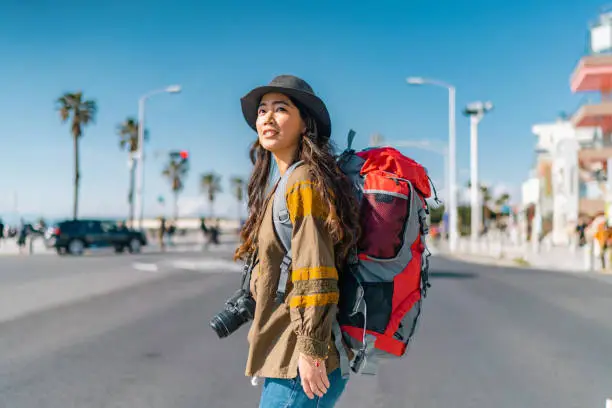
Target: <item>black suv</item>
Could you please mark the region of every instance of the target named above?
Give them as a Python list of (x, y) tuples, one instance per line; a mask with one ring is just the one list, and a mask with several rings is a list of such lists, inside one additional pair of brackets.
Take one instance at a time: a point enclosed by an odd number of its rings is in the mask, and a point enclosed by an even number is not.
[(96, 220), (70, 220), (58, 223), (45, 237), (48, 247), (54, 247), (59, 254), (67, 253), (75, 255), (81, 255), (86, 248), (114, 247), (116, 252), (122, 252), (127, 248), (130, 253), (139, 253), (143, 245), (147, 244), (146, 236), (141, 232), (123, 227), (119, 227), (115, 222)]

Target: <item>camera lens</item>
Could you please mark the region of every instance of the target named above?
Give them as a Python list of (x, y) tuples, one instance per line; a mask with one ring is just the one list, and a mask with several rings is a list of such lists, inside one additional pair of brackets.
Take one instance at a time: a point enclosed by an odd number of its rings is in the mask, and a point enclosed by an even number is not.
[(231, 311), (223, 310), (215, 316), (212, 319), (210, 323), (211, 326), (218, 336), (219, 338), (223, 338), (234, 332), (243, 322), (241, 318), (234, 315)]

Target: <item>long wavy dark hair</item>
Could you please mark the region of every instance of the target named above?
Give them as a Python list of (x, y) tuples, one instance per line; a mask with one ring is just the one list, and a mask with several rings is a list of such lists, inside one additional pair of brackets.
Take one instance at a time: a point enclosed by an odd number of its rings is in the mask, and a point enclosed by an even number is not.
[[(348, 179), (341, 171), (337, 165), (333, 145), (328, 138), (319, 137), (316, 122), (305, 108), (295, 101), (291, 99), (299, 111), (303, 121), (306, 125), (306, 132), (301, 139), (293, 161), (302, 160), (311, 170), (315, 188), (322, 198), (329, 209), (326, 224), (333, 237), (336, 262), (337, 266), (344, 265), (349, 251), (358, 241), (360, 233), (358, 203), (352, 192), (352, 185)], [(271, 152), (264, 149), (257, 139), (253, 144), (250, 151), (250, 158), (254, 166), (248, 186), (248, 217), (241, 231), (241, 243), (235, 253), (234, 260), (245, 259), (256, 249), (258, 232), (262, 222), (267, 195), (271, 164), (273, 159)]]

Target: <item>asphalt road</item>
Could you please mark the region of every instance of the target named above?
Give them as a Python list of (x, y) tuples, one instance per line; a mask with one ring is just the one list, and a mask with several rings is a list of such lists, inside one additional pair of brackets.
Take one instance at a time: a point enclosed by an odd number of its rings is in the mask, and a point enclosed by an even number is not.
[[(422, 324), (408, 357), (382, 365), (378, 377), (353, 377), (338, 407), (430, 408), (501, 407), (549, 408), (554, 407), (603, 407), (606, 398), (612, 398), (612, 285), (609, 278), (598, 279), (562, 273), (497, 268), (459, 263), (438, 258), (433, 261), (433, 284), (425, 306)], [(218, 311), (239, 282), (239, 274), (234, 271), (173, 271), (159, 279), (99, 297), (34, 314), (0, 325), (0, 407), (31, 408), (58, 407), (164, 407), (256, 407), (259, 393), (243, 375), (246, 353), (246, 326), (229, 338), (218, 340), (208, 325), (209, 318)], [(146, 258), (163, 265), (168, 258)], [(77, 260), (87, 266), (89, 259)]]

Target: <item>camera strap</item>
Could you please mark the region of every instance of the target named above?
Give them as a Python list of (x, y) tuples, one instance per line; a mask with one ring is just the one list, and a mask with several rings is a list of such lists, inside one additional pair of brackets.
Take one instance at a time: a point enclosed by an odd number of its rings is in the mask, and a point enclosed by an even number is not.
[(256, 263), (257, 255), (258, 251), (256, 249), (249, 257), (245, 263), (243, 269), (241, 288), (248, 293), (250, 292), (250, 283), (252, 271)]

